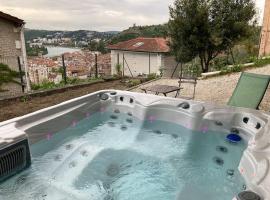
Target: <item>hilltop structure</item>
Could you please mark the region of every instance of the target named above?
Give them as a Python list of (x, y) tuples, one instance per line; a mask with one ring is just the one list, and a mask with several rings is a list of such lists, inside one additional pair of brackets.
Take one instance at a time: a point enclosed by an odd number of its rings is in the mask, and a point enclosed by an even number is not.
[(270, 0), (265, 0), (264, 16), (263, 23), (262, 31), (261, 36), (261, 40), (259, 54), (260, 57), (267, 56), (269, 56), (270, 54)]

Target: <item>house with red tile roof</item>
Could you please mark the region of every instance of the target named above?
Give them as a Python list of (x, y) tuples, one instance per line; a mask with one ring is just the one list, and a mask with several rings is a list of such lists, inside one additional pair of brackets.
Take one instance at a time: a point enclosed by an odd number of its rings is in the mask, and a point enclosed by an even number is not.
[(175, 67), (177, 63), (175, 61), (174, 57), (169, 55), (170, 49), (168, 45), (168, 41), (164, 38), (148, 38), (138, 37), (140, 38), (133, 39), (115, 44), (113, 45), (109, 45), (107, 48), (111, 50), (111, 68), (112, 74), (117, 74), (116, 67), (119, 63), (123, 69), (123, 75), (128, 76), (135, 76), (151, 74), (151, 73), (160, 74), (160, 69), (169, 69), (170, 72)]

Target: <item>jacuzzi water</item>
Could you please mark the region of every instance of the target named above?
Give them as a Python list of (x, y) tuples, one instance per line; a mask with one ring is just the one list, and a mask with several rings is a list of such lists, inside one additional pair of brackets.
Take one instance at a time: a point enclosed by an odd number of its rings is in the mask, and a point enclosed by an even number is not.
[(31, 168), (13, 177), (0, 185), (0, 200), (7, 200), (70, 200), (164, 200), (197, 200), (201, 199), (214, 200), (230, 200), (243, 189), (245, 183), (237, 169), (242, 153), (246, 146), (244, 140), (237, 145), (226, 142), (226, 133), (210, 131), (206, 128), (196, 132), (176, 124), (163, 121), (158, 121), (153, 118), (143, 121), (137, 119), (129, 113), (108, 110), (92, 114), (87, 114), (84, 120), (78, 122), (74, 121), (68, 128), (57, 133), (47, 133), (46, 138), (30, 147), (32, 155), (32, 164)]

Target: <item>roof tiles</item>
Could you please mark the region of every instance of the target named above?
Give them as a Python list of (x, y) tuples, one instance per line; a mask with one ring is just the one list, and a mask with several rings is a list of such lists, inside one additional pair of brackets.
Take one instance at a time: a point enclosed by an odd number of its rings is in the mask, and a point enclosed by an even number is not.
[(109, 45), (107, 48), (111, 50), (121, 50), (125, 51), (144, 52), (165, 53), (166, 53), (170, 51), (170, 49), (168, 45), (168, 41), (164, 38), (146, 38), (140, 37), (138, 38), (118, 43), (113, 45)]

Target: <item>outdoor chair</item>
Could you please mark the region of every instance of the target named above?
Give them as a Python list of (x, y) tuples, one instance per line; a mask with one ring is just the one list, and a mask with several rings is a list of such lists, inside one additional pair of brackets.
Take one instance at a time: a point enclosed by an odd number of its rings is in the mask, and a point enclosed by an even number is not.
[(259, 109), (259, 106), (261, 102), (262, 101), (268, 87), (270, 79), (270, 75), (264, 75), (249, 73), (243, 72), (233, 93), (233, 94), (228, 103), (228, 105), (238, 107), (250, 108), (255, 109)]
[(193, 92), (192, 96), (188, 97), (190, 96), (180, 96), (180, 98), (190, 100), (195, 98), (196, 89), (197, 83), (197, 77), (188, 76), (184, 76), (181, 74), (179, 78), (180, 79), (178, 83), (179, 83), (179, 88), (183, 88), (183, 84), (189, 84), (193, 85)]

